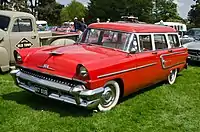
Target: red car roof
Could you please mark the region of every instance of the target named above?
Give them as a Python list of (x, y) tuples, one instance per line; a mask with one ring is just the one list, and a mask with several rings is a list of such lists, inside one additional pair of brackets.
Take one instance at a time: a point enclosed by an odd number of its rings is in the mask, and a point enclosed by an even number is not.
[(170, 27), (166, 26), (157, 25), (153, 24), (146, 24), (130, 23), (92, 23), (94, 24), (90, 24), (89, 27), (90, 28), (106, 29), (113, 30), (128, 32), (146, 33), (158, 33), (173, 32), (177, 32), (176, 30)]

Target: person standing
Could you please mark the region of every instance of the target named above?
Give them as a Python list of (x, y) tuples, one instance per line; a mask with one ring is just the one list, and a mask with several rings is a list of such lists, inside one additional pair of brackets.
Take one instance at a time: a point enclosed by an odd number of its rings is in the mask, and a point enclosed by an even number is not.
[(98, 17), (97, 19), (97, 23), (100, 23), (100, 19)]
[(107, 22), (108, 24), (110, 21), (110, 19), (108, 19)]
[(84, 31), (87, 27), (86, 23), (85, 22), (84, 18), (82, 18), (81, 21), (81, 31)]
[(75, 17), (74, 20), (74, 28), (76, 33), (78, 30), (80, 30), (80, 22), (79, 22), (77, 17)]

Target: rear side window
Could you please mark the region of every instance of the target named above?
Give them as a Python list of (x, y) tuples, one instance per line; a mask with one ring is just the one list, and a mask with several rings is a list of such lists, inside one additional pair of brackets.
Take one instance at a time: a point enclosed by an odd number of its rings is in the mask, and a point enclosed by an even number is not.
[(152, 50), (152, 46), (151, 35), (139, 35), (139, 37), (140, 47), (141, 51), (147, 51)]
[(168, 48), (168, 47), (165, 35), (163, 34), (155, 34), (154, 36), (155, 48), (158, 49), (164, 49)]
[(176, 34), (169, 34), (168, 36), (171, 47), (172, 48), (180, 47), (180, 45), (178, 37)]
[(31, 19), (17, 19), (14, 24), (12, 31), (13, 32), (31, 32), (33, 30), (32, 26)]

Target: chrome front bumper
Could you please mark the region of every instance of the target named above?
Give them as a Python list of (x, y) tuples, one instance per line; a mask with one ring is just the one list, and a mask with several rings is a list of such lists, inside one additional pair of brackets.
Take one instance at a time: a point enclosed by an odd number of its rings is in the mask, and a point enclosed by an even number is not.
[(189, 53), (188, 59), (192, 61), (200, 61), (200, 56), (190, 55)]
[[(35, 94), (47, 97), (53, 99), (73, 104), (91, 109), (92, 108), (96, 108), (100, 102), (104, 89), (103, 87), (92, 90), (87, 90), (84, 85), (78, 85), (73, 87), (67, 86), (69, 85), (62, 84), (58, 82), (54, 82), (36, 77), (37, 76), (34, 76), (24, 73), (17, 69), (18, 70), (12, 70), (10, 73), (12, 76), (17, 86), (18, 86), (28, 91), (35, 93)], [(48, 90), (49, 91), (47, 95), (39, 94), (38, 94), (37, 89), (38, 91), (38, 87), (35, 87), (35, 85), (40, 86)]]

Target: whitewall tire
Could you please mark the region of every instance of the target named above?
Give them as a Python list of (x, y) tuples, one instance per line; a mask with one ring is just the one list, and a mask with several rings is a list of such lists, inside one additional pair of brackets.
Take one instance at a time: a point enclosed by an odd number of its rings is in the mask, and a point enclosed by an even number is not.
[(99, 105), (98, 106), (98, 110), (101, 111), (108, 111), (112, 109), (112, 108), (116, 106), (119, 100), (120, 94), (120, 89), (119, 84), (115, 81), (111, 81), (107, 82), (104, 86), (104, 90), (105, 89), (103, 94), (102, 97), (102, 98)]
[(168, 83), (171, 85), (175, 83), (177, 75), (177, 69), (172, 69), (174, 70), (171, 70), (169, 75), (168, 76)]

